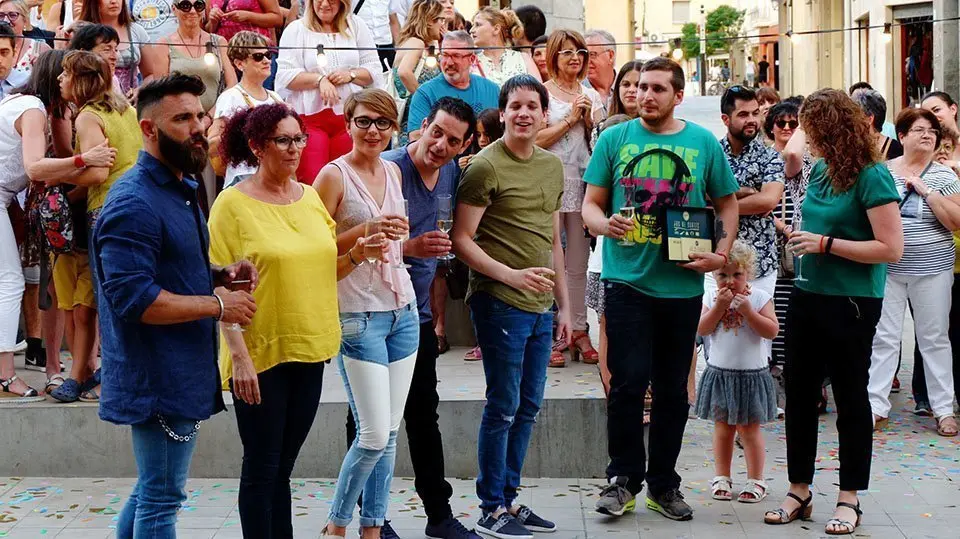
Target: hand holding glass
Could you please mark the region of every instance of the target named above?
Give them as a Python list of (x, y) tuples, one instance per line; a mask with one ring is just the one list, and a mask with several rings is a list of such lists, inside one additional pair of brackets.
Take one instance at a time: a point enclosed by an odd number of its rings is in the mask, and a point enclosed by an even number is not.
[[(634, 200), (635, 186), (630, 182), (623, 183), (623, 193), (624, 199), (619, 211), (619, 215), (634, 222), (635, 212)], [(631, 246), (635, 245), (635, 242), (627, 236), (626, 236), (617, 243), (621, 246)]]
[[(447, 235), (452, 230), (453, 222), (453, 218), (452, 195), (439, 195), (437, 198), (438, 202), (437, 223), (437, 229)], [(456, 257), (451, 253), (437, 257), (441, 260), (450, 260)]]
[[(232, 291), (245, 290), (252, 293), (250, 289), (251, 281), (252, 280), (247, 279), (243, 280), (233, 280), (225, 286), (227, 289)], [(234, 323), (227, 327), (232, 331), (243, 332), (245, 331), (239, 323)]]
[[(795, 276), (794, 281), (803, 282), (808, 280), (802, 276), (802, 258), (804, 253), (796, 251), (791, 245), (791, 252), (794, 253), (794, 262)], [(801, 216), (794, 216), (791, 235), (802, 230)]]

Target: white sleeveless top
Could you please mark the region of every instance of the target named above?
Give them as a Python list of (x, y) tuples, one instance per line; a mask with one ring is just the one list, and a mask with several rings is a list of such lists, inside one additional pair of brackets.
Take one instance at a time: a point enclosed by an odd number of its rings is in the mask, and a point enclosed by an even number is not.
[[(400, 242), (394, 241), (389, 244), (387, 259), (391, 262), (364, 263), (337, 284), (340, 313), (393, 311), (416, 301), (416, 297), (412, 282), (406, 269), (394, 266), (393, 262), (401, 260)], [(382, 214), (403, 214), (403, 197), (400, 178), (386, 160), (379, 160), (386, 173), (386, 188), (383, 205), (379, 207), (359, 175), (347, 162), (344, 155), (330, 163), (340, 169), (343, 179), (343, 197), (333, 217), (337, 224), (336, 229), (337, 235)]]
[(22, 136), (15, 130), (15, 123), (27, 110), (36, 109), (46, 114), (44, 105), (38, 97), (17, 94), (5, 97), (0, 103), (0, 156), (4, 156), (0, 161), (0, 205), (6, 209), (15, 195), (26, 187), (29, 182), (22, 157), (23, 147)]

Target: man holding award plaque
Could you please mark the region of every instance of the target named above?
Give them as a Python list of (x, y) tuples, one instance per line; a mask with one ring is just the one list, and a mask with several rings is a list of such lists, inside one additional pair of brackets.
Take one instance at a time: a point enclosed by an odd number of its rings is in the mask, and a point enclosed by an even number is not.
[[(689, 520), (694, 513), (679, 491), (680, 478), (675, 469), (688, 413), (687, 382), (703, 294), (703, 274), (721, 268), (738, 230), (737, 184), (718, 141), (703, 127), (674, 117), (674, 109), (683, 100), (684, 76), (681, 66), (666, 58), (654, 58), (643, 65), (638, 91), (639, 119), (612, 127), (601, 133), (584, 178), (588, 185), (581, 213), (592, 234), (604, 237), (602, 280), (605, 294), (608, 343), (608, 366), (611, 374), (608, 415), (609, 484), (602, 491), (596, 508), (599, 513), (617, 516), (633, 509), (645, 479), (649, 483), (646, 506), (673, 520)], [(650, 382), (656, 398), (651, 411), (649, 462), (647, 467), (640, 413), (647, 387)], [(705, 208), (709, 198), (714, 210)]]

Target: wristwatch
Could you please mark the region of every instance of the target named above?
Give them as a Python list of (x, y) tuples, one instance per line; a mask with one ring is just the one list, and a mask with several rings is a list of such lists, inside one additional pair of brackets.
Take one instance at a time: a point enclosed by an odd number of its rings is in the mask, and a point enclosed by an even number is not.
[(357, 75), (352, 69), (349, 73), (350, 77), (350, 82), (352, 83), (357, 77)]
[(84, 169), (88, 166), (87, 165), (83, 159), (81, 154), (76, 154), (78, 155), (75, 155), (73, 160), (75, 168), (80, 169)]

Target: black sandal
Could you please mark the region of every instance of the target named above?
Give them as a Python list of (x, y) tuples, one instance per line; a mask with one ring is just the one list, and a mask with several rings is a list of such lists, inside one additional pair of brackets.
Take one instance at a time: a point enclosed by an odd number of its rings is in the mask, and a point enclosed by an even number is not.
[[(825, 524), (825, 533), (828, 535), (852, 535), (861, 523), (862, 517), (859, 500), (856, 505), (846, 502), (838, 502), (836, 505), (837, 508), (844, 507), (853, 509), (857, 515), (855, 523), (836, 518), (829, 519)], [(842, 529), (841, 531), (827, 529), (831, 526)]]
[(8, 379), (0, 379), (0, 392), (15, 398), (30, 399), (36, 399), (43, 400), (38, 391), (28, 385), (26, 390), (21, 394), (10, 391), (10, 386), (20, 378), (15, 375)]
[[(777, 525), (788, 524), (798, 519), (807, 520), (811, 518), (813, 509), (812, 504), (812, 492), (805, 501), (792, 492), (787, 492), (787, 497), (792, 498), (801, 505), (788, 514), (783, 508), (767, 511), (764, 517), (765, 524)], [(768, 518), (773, 514), (776, 518)]]

